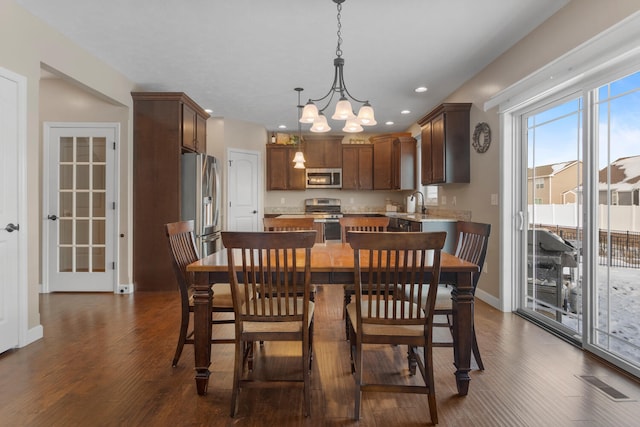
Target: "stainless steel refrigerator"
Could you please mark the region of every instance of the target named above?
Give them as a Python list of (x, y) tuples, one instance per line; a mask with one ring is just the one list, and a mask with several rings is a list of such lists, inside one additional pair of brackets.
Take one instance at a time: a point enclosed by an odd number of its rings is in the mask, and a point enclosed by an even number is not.
[(221, 249), (220, 222), (221, 196), (221, 186), (219, 168), (219, 164), (216, 158), (204, 154), (184, 153), (182, 157), (181, 204), (181, 220), (194, 220), (194, 238), (201, 258)]

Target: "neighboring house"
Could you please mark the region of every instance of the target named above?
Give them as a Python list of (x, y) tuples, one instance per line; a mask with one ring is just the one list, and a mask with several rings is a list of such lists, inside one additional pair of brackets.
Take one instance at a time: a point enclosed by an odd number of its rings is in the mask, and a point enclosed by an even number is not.
[[(599, 200), (599, 204), (624, 205), (622, 206), (636, 205), (640, 205), (640, 155), (620, 158), (611, 163), (609, 167), (605, 167), (599, 171), (599, 182), (598, 186)], [(608, 196), (610, 192), (610, 202)]]
[(539, 166), (528, 169), (528, 183), (527, 187), (534, 190), (528, 192), (528, 204), (555, 204), (574, 203), (576, 198), (575, 194), (571, 195), (571, 192), (575, 190), (576, 186), (581, 184), (582, 161), (571, 161)]

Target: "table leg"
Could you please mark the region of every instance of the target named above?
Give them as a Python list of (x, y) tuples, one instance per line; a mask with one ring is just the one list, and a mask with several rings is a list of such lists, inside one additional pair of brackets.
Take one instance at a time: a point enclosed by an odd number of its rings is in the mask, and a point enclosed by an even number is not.
[(469, 376), (472, 348), (474, 313), (474, 298), (472, 284), (472, 273), (458, 273), (456, 283), (452, 291), (453, 315), (454, 364), (457, 369), (456, 374), (456, 381), (459, 395), (463, 396), (467, 395), (469, 386), (470, 376)]
[(211, 339), (212, 329), (211, 320), (212, 312), (211, 308), (212, 292), (207, 272), (199, 272), (194, 274), (194, 291), (193, 295), (194, 305), (194, 337), (195, 377), (198, 395), (203, 395), (207, 393), (208, 383), (210, 373), (209, 369), (211, 358)]

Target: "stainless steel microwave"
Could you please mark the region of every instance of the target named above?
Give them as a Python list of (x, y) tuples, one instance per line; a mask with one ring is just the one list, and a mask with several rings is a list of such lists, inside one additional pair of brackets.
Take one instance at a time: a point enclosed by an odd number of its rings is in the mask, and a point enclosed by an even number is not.
[(342, 168), (306, 168), (306, 188), (342, 188)]

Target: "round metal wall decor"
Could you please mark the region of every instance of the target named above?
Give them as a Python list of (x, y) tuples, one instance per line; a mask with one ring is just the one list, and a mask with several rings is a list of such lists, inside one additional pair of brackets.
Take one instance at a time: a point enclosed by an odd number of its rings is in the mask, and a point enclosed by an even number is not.
[(472, 140), (472, 145), (478, 153), (483, 153), (487, 151), (490, 145), (491, 141), (491, 131), (489, 126), (486, 122), (481, 122), (476, 125), (473, 135)]

